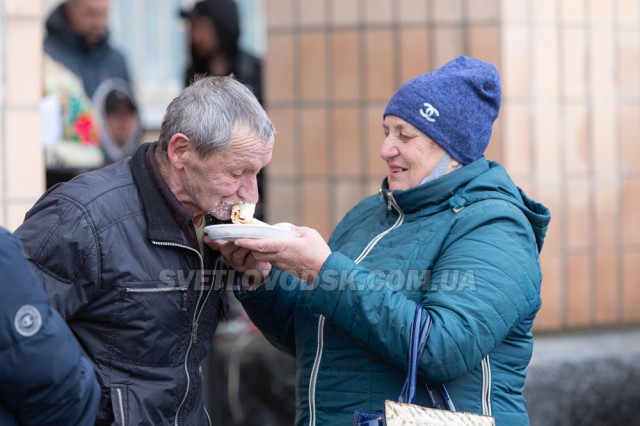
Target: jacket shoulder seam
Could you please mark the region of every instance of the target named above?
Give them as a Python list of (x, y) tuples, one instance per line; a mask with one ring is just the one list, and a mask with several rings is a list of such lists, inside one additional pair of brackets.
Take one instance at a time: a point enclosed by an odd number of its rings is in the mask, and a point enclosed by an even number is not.
[[(102, 273), (101, 248), (98, 241), (98, 234), (96, 226), (86, 206), (77, 200), (64, 194), (56, 194), (52, 197), (68, 202), (68, 207), (63, 210), (63, 215), (67, 212), (74, 206), (78, 209), (82, 217), (86, 220), (90, 227), (93, 239), (92, 243), (88, 246), (80, 261), (73, 271), (73, 277), (69, 279), (64, 279), (51, 271), (39, 262), (39, 268), (48, 275), (61, 282), (71, 283), (77, 280), (80, 272), (80, 265), (84, 264), (89, 255), (90, 251), (95, 247), (98, 253), (96, 258), (97, 266), (97, 280), (96, 285), (98, 290), (102, 288)], [(53, 234), (53, 230), (59, 227), (62, 221), (60, 218), (55, 226), (50, 230), (49, 234), (42, 243), (37, 258), (39, 258)]]

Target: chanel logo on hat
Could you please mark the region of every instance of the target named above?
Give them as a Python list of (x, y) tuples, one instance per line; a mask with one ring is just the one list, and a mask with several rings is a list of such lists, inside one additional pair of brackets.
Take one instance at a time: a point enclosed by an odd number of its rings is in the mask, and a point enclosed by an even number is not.
[(427, 121), (431, 122), (435, 122), (435, 118), (433, 118), (434, 116), (438, 117), (439, 113), (437, 109), (433, 107), (430, 103), (423, 103), (423, 104), (426, 108), (422, 109), (421, 107), (420, 112), (420, 113)]

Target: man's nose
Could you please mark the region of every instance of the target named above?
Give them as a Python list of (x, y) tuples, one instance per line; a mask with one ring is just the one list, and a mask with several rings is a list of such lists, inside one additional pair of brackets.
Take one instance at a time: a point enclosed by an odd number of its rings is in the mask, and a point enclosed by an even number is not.
[(248, 176), (244, 178), (237, 192), (238, 196), (242, 198), (246, 202), (255, 204), (259, 201), (259, 196), (256, 176)]

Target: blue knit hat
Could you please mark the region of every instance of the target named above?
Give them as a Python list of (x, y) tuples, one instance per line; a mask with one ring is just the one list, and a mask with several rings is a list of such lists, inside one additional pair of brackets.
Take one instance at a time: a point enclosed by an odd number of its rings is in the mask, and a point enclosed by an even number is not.
[(460, 56), (436, 70), (411, 79), (399, 88), (389, 101), (383, 116), (394, 115), (406, 121), (424, 133), (462, 164), (465, 165), (482, 157), (491, 137), (493, 124), (498, 115), (501, 101), (501, 90), (499, 73), (493, 65), (470, 57)]

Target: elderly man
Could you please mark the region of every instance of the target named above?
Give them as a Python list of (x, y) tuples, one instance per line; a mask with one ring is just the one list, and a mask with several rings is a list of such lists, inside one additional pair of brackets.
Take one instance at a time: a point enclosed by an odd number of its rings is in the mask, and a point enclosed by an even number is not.
[(255, 203), (258, 197), (256, 175), (271, 159), (275, 129), (264, 110), (248, 89), (231, 77), (210, 77), (196, 81), (168, 105), (157, 143), (141, 145), (134, 155), (105, 168), (82, 175), (47, 192), (26, 215), (25, 221), (17, 231), (54, 307), (60, 311), (95, 365), (103, 392), (97, 424), (206, 425), (209, 420), (203, 402), (200, 369), (218, 322), (227, 307), (224, 293), (214, 283), (225, 273), (220, 255), (202, 243), (203, 227), (214, 219), (229, 220), (232, 205), (241, 201)]

